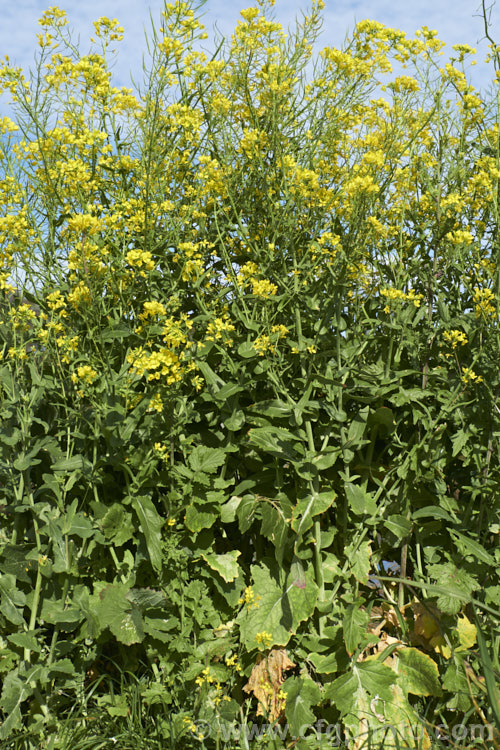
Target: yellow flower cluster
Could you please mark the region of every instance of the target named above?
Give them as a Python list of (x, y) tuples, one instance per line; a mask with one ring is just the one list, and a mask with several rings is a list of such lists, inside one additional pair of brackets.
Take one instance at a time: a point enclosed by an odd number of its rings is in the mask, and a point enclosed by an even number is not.
[(150, 413), (155, 411), (158, 413), (162, 413), (164, 406), (160, 393), (156, 392), (150, 400), (147, 411)]
[(475, 373), (471, 368), (462, 367), (462, 374), (461, 378), (463, 383), (467, 385), (468, 383), (473, 382), (478, 383), (483, 382), (483, 378)]
[(278, 290), (277, 285), (267, 280), (252, 280), (252, 294), (259, 297), (267, 297), (275, 295)]
[(88, 365), (85, 365), (76, 367), (76, 372), (72, 373), (71, 378), (73, 383), (83, 382), (84, 384), (91, 385), (97, 379), (98, 375), (97, 371)]
[(238, 601), (238, 605), (246, 605), (248, 610), (259, 607), (258, 603), (261, 598), (260, 595), (255, 596), (253, 589), (250, 585), (244, 589), (243, 595)]
[(222, 317), (216, 317), (208, 322), (206, 334), (206, 341), (212, 341), (225, 340), (226, 344), (232, 345), (232, 338), (227, 338), (227, 334), (235, 330), (235, 326), (230, 321), (227, 314)]
[(270, 647), (272, 643), (273, 638), (272, 634), (265, 631), (263, 631), (256, 634), (255, 639), (259, 649), (266, 649)]
[(229, 697), (225, 695), (221, 695), (223, 689), (219, 681), (211, 672), (209, 666), (202, 671), (201, 675), (196, 678), (195, 682), (200, 688), (204, 685), (211, 685), (215, 686), (216, 694), (213, 699), (215, 704), (217, 705), (222, 701), (220, 700), (230, 701)]
[(154, 442), (154, 451), (158, 458), (165, 462), (165, 464), (168, 464), (169, 457), (169, 453), (167, 447), (163, 444), (159, 442)]
[(494, 295), (491, 289), (475, 287), (473, 295), (473, 301), (476, 317), (487, 317), (496, 315), (496, 308), (494, 304)]
[(142, 346), (131, 351), (127, 356), (127, 360), (141, 377), (147, 372), (149, 381), (164, 379), (168, 385), (178, 382), (182, 379), (183, 370), (178, 356), (166, 347), (156, 351), (146, 351)]
[[(151, 271), (155, 268), (155, 263), (150, 252), (137, 248), (127, 252), (126, 257), (127, 263), (132, 267), (141, 269), (144, 267), (147, 271)], [(144, 271), (140, 270), (139, 274), (143, 277), (147, 276)]]
[(19, 305), (17, 308), (12, 308), (9, 312), (9, 316), (15, 328), (18, 328), (24, 330), (28, 330), (33, 320), (36, 320), (36, 313), (28, 303)]
[(252, 294), (258, 297), (265, 298), (274, 296), (277, 293), (278, 289), (277, 285), (268, 280), (257, 278), (259, 272), (259, 268), (255, 262), (249, 261), (241, 267), (237, 277), (238, 282), (242, 288), (250, 286)]
[[(420, 307), (421, 302), (423, 298), (423, 294), (416, 293), (414, 289), (411, 289), (406, 293), (400, 290), (393, 288), (385, 288), (380, 290), (380, 294), (385, 297), (389, 301), (399, 303), (406, 301), (412, 302), (416, 308)], [(389, 313), (391, 308), (387, 304), (384, 308), (384, 312)]]
[(240, 673), (242, 672), (242, 668), (240, 663), (239, 663), (237, 654), (233, 654), (232, 656), (226, 656), (225, 661), (226, 665), (230, 667), (234, 666), (236, 672)]
[(443, 338), (451, 345), (452, 349), (456, 349), (458, 345), (462, 346), (468, 343), (467, 335), (461, 331), (454, 329), (450, 331), (445, 331), (443, 334)]

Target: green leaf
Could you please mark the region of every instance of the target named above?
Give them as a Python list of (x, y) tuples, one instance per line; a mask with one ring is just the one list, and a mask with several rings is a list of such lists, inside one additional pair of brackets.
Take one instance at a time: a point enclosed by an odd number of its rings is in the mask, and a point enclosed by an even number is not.
[(453, 449), (452, 456), (454, 457), (458, 455), (462, 450), (467, 443), (470, 437), (470, 433), (461, 429), (452, 437), (452, 443)]
[(54, 471), (71, 472), (81, 470), (90, 463), (88, 461), (83, 455), (75, 455), (70, 458), (65, 459), (61, 459), (57, 461), (51, 465), (51, 470)]
[(316, 717), (310, 707), (316, 706), (321, 701), (321, 696), (319, 688), (313, 680), (294, 676), (287, 679), (282, 686), (282, 690), (287, 694), (286, 702), (285, 715), (288, 722), (292, 736), (299, 737), (304, 732), (304, 728), (314, 723)]
[(190, 453), (188, 460), (190, 466), (193, 471), (211, 474), (215, 473), (219, 467), (225, 463), (225, 451), (220, 448), (214, 448), (206, 446), (198, 446)]
[(395, 535), (399, 539), (403, 539), (409, 535), (413, 524), (404, 515), (394, 514), (384, 520), (385, 527)]
[(102, 530), (106, 538), (112, 541), (114, 545), (118, 547), (122, 545), (132, 538), (134, 532), (132, 519), (132, 515), (119, 503), (113, 503), (108, 510), (100, 522)]
[(334, 465), (336, 461), (340, 454), (340, 448), (336, 447), (331, 447), (320, 452), (311, 458), (311, 462), (314, 467), (319, 471), (323, 471), (329, 468)]
[(221, 513), (221, 520), (223, 524), (235, 522), (236, 517), (236, 512), (238, 507), (241, 502), (241, 498), (235, 495), (234, 494), (225, 504), (221, 506), (220, 515)]
[(445, 672), (442, 683), (443, 690), (447, 692), (452, 693), (452, 697), (446, 703), (447, 708), (452, 710), (467, 711), (472, 707), (472, 702), (469, 696), (469, 688), (467, 678), (463, 667), (455, 663), (451, 663)]
[(144, 637), (144, 633), (142, 621), (138, 607), (127, 599), (129, 588), (126, 584), (117, 583), (106, 585), (93, 599), (97, 599), (95, 610), (102, 628), (109, 627), (119, 642), (129, 645), (141, 642)]
[(158, 513), (151, 499), (146, 496), (133, 496), (131, 499), (131, 504), (137, 515), (146, 541), (148, 551), (153, 568), (160, 573), (162, 566), (161, 531), (164, 522)]
[(455, 614), (466, 604), (470, 601), (472, 592), (479, 587), (478, 582), (467, 573), (464, 569), (460, 569), (450, 562), (443, 564), (435, 564), (428, 566), (428, 574), (437, 581), (440, 589), (438, 594), (437, 605), (445, 614)]
[(243, 342), (239, 345), (238, 350), (238, 354), (241, 358), (246, 359), (252, 358), (257, 356), (257, 353), (253, 343), (248, 341), (249, 342)]
[(385, 428), (384, 432), (387, 434), (393, 431), (395, 426), (394, 419), (394, 413), (389, 407), (380, 407), (369, 415), (367, 422), (368, 426), (377, 425), (381, 426)]
[(163, 592), (147, 588), (131, 588), (126, 595), (127, 600), (137, 605), (141, 610), (154, 609), (166, 606), (168, 600)]
[(50, 520), (48, 525), (52, 546), (54, 558), (53, 570), (57, 573), (69, 572), (71, 566), (70, 555), (70, 547), (68, 543), (67, 535), (63, 535), (62, 528), (65, 519), (61, 517), (54, 520)]
[(308, 654), (308, 660), (313, 664), (315, 669), (318, 674), (332, 674), (338, 671), (339, 665), (336, 653), (318, 654), (313, 652), (313, 653)]
[(237, 558), (241, 555), (241, 551), (232, 551), (219, 555), (215, 554), (202, 554), (203, 558), (211, 568), (221, 575), (225, 582), (229, 583), (236, 579), (240, 573), (240, 568), (237, 562)]
[(313, 518), (324, 513), (327, 509), (331, 507), (336, 497), (335, 491), (331, 491), (319, 493), (314, 493), (303, 498), (298, 501), (292, 512), (292, 529), (300, 536), (304, 534), (313, 524)]
[(16, 588), (16, 580), (14, 576), (9, 574), (0, 575), (0, 610), (7, 620), (16, 626), (24, 625), (24, 618), (21, 609), (24, 607), (26, 600), (25, 594)]
[(350, 507), (356, 515), (364, 515), (362, 514), (374, 515), (377, 511), (377, 505), (370, 493), (367, 492), (358, 485), (356, 485), (351, 482), (345, 482), (345, 488), (346, 496)]
[(416, 695), (429, 696), (441, 696), (442, 692), (440, 683), (438, 666), (431, 657), (415, 648), (403, 648), (396, 651), (398, 658), (398, 682), (406, 694), (411, 693)]
[(358, 581), (363, 584), (367, 583), (371, 567), (371, 559), (372, 551), (370, 542), (365, 541), (360, 544), (357, 542), (353, 542), (345, 549), (346, 558), (351, 561), (350, 564), (350, 568), (351, 572)]
[(195, 505), (189, 505), (186, 510), (185, 519), (185, 524), (189, 530), (196, 533), (205, 528), (211, 528), (217, 519), (217, 514), (213, 512), (199, 510)]
[(353, 665), (352, 672), (348, 672), (326, 686), (324, 697), (330, 699), (343, 716), (350, 713), (368, 706), (371, 698), (376, 696), (384, 701), (392, 701), (391, 685), (396, 681), (396, 675), (391, 668), (377, 661), (366, 661), (364, 662), (357, 662)]
[(24, 649), (29, 649), (36, 653), (40, 653), (41, 647), (39, 640), (33, 635), (27, 632), (22, 632), (20, 633), (15, 633), (7, 636), (7, 640), (14, 645)]
[(15, 729), (19, 727), (21, 723), (21, 714), (20, 707), (23, 701), (32, 694), (32, 689), (27, 681), (19, 678), (16, 670), (7, 674), (3, 681), (2, 692), (0, 698), (0, 706), (7, 716), (0, 726), (0, 739), (7, 739)]
[(262, 401), (261, 401), (251, 405), (246, 412), (251, 416), (254, 413), (261, 414), (271, 419), (278, 418), (289, 418), (292, 413), (292, 407), (279, 399)]
[(461, 553), (471, 555), (477, 559), (491, 566), (495, 566), (495, 560), (491, 554), (485, 550), (483, 546), (470, 537), (463, 534), (454, 529), (450, 529), (449, 531), (455, 538), (458, 543), (457, 547)]
[(343, 620), (343, 633), (345, 646), (348, 654), (352, 656), (365, 636), (367, 626), (369, 619), (369, 615), (366, 610), (360, 609), (361, 599), (357, 602), (349, 605)]
[(258, 647), (256, 637), (257, 633), (266, 632), (272, 635), (272, 645), (286, 645), (292, 634), (296, 632), (299, 623), (309, 618), (314, 610), (316, 604), (318, 591), (312, 574), (306, 571), (306, 585), (303, 589), (295, 586), (293, 573), (289, 573), (284, 585), (279, 585), (277, 578), (277, 571), (273, 576), (269, 569), (263, 565), (254, 565), (251, 569), (254, 583), (252, 587), (254, 594), (254, 603), (244, 606), (237, 619), (240, 624), (241, 639), (249, 651)]
[(75, 666), (71, 660), (66, 658), (67, 659), (61, 659), (57, 661), (52, 663), (49, 668), (49, 676), (60, 675), (74, 675), (76, 670), (75, 671)]
[(455, 521), (451, 515), (444, 509), (439, 506), (427, 506), (411, 513), (414, 520), (418, 520), (422, 518), (428, 518), (444, 520), (448, 523), (453, 525)]
[(298, 443), (294, 435), (288, 429), (268, 426), (264, 427), (252, 428), (248, 433), (250, 443), (273, 456), (283, 459), (293, 461), (299, 460), (304, 452), (300, 443)]

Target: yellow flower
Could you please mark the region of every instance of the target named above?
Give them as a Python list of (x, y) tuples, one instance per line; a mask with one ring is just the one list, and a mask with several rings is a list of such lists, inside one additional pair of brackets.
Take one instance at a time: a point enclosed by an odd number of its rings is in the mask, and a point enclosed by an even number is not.
[(452, 349), (456, 349), (459, 344), (462, 346), (468, 343), (467, 336), (462, 332), (458, 330), (454, 329), (450, 331), (445, 331), (443, 334), (444, 339), (452, 346)]
[(261, 647), (265, 648), (269, 648), (272, 643), (273, 638), (271, 634), (265, 631), (257, 633), (255, 638), (259, 648)]
[(84, 365), (77, 367), (76, 373), (72, 373), (71, 378), (72, 382), (75, 383), (82, 381), (86, 384), (91, 384), (97, 379), (98, 375), (97, 371), (88, 365)]
[(238, 605), (246, 604), (249, 611), (252, 607), (257, 608), (259, 607), (258, 601), (262, 598), (258, 595), (256, 598), (253, 589), (251, 586), (246, 587), (242, 597), (238, 601)]
[(462, 367), (462, 374), (461, 378), (463, 383), (466, 385), (471, 382), (479, 383), (483, 382), (483, 378), (475, 373), (471, 368)]

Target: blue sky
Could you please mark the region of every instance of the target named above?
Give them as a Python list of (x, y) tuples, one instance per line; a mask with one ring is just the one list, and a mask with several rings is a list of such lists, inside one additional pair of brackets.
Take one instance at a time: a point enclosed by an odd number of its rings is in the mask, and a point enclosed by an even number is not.
[[(487, 42), (477, 43), (484, 35), (483, 21), (479, 14), (481, 0), (326, 0), (324, 30), (318, 46), (341, 46), (347, 32), (352, 30), (356, 21), (370, 18), (412, 34), (423, 24), (437, 30), (440, 38), (447, 43), (445, 58), (452, 44), (466, 42), (478, 48), (477, 65), (474, 70), (472, 80), (478, 88), (485, 89), (489, 86), (492, 67), (481, 64), (487, 52)], [(145, 49), (144, 29), (150, 27), (149, 10), (157, 22), (163, 7), (163, 0), (71, 0), (58, 4), (66, 10), (71, 24), (82, 43), (81, 50), (85, 52), (93, 29), (91, 22), (101, 16), (116, 17), (125, 30), (125, 37), (119, 48), (119, 53), (114, 70), (115, 85), (130, 85), (130, 72), (140, 76), (142, 53)], [(27, 70), (32, 66), (37, 34), (40, 30), (37, 22), (43, 11), (58, 0), (19, 0), (12, 2), (4, 0), (0, 28), (0, 59), (7, 53), (13, 61)], [(207, 0), (204, 6), (204, 21), (210, 34), (215, 23), (222, 33), (229, 34), (237, 21), (240, 9), (252, 5), (252, 0)], [(276, 0), (275, 14), (285, 27), (293, 23), (297, 14), (309, 7), (307, 0)], [(500, 42), (500, 2), (491, 9), (492, 36)], [(494, 1), (486, 0), (488, 6)]]

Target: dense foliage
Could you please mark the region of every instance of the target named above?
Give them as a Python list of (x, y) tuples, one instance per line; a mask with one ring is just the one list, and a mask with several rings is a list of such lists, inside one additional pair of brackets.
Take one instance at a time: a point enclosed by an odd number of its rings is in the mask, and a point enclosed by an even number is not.
[[(275, 746), (317, 747), (333, 737), (312, 727), (333, 726), (349, 747), (428, 748), (448, 737), (462, 748), (498, 742), (500, 464), (499, 105), (496, 87), (487, 103), (468, 82), (463, 62), (475, 52), (460, 44), (446, 63), (436, 33), (424, 27), (414, 38), (372, 21), (361, 21), (342, 49), (326, 48), (313, 60), (323, 3), (319, 0), (287, 36), (265, 2), (244, 10), (233, 36), (207, 57), (198, 6), (178, 0), (165, 6), (160, 28), (152, 28), (143, 84), (135, 91), (113, 87), (109, 64), (122, 32), (117, 21), (97, 20), (91, 53), (82, 55), (71, 39), (64, 11), (52, 7), (42, 18), (36, 70), (28, 80), (7, 60), (0, 69), (0, 87), (12, 98), (14, 117), (0, 119), (0, 347), (0, 623), (1, 737), (8, 747), (77, 747), (74, 732), (83, 731), (89, 744), (104, 714), (120, 732), (134, 711), (123, 676), (135, 679), (139, 721), (150, 721), (143, 747), (207, 747), (250, 746), (241, 727), (266, 721)], [(392, 75), (391, 60), (405, 72)]]

